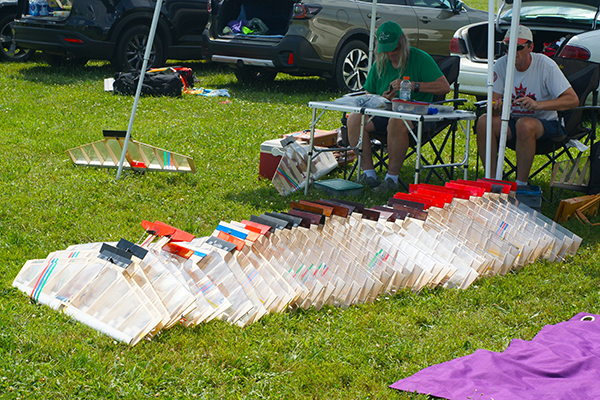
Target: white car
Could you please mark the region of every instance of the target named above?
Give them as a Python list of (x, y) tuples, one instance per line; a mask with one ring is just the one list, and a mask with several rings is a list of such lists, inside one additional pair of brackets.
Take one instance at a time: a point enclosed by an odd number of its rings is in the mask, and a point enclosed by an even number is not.
[[(550, 55), (600, 62), (600, 0), (545, 1), (522, 0), (520, 22), (532, 30), (534, 41), (534, 51)], [(486, 21), (463, 26), (456, 31), (450, 45), (450, 52), (461, 57), (459, 84), (462, 93), (475, 95), (479, 100), (487, 97), (487, 57), (488, 25)], [(505, 46), (501, 42), (511, 23), (513, 0), (503, 0), (495, 21), (495, 59), (499, 58), (505, 51)]]

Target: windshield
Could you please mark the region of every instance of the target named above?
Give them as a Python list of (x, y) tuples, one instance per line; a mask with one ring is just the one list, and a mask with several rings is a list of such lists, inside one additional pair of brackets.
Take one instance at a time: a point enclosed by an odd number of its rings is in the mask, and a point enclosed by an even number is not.
[[(592, 7), (579, 4), (571, 3), (570, 4), (554, 2), (535, 2), (522, 4), (520, 20), (526, 22), (537, 22), (544, 23), (545, 21), (560, 24), (592, 25), (595, 18), (598, 18), (597, 13), (597, 9)], [(512, 9), (505, 9), (500, 18), (509, 21), (512, 19)]]

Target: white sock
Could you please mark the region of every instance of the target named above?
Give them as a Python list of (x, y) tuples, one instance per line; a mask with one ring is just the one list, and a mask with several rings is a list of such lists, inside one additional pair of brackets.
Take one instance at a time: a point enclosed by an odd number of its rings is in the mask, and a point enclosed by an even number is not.
[(376, 173), (374, 169), (369, 169), (367, 170), (363, 170), (363, 174), (367, 177), (371, 177), (372, 178), (377, 179), (377, 177)]
[(385, 179), (389, 179), (388, 178), (394, 181), (395, 184), (398, 184), (398, 175), (394, 175), (386, 174), (386, 175)]
[(523, 181), (525, 182), (518, 180), (516, 180), (517, 185), (520, 186), (524, 186), (528, 185), (528, 181)]

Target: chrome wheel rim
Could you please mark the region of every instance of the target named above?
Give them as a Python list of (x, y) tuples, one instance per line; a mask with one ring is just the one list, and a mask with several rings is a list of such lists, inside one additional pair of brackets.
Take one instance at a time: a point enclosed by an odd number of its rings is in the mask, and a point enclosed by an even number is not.
[(346, 57), (344, 60), (342, 72), (344, 83), (350, 90), (355, 91), (362, 90), (364, 86), (368, 72), (368, 56), (366, 52), (361, 49), (353, 49)]

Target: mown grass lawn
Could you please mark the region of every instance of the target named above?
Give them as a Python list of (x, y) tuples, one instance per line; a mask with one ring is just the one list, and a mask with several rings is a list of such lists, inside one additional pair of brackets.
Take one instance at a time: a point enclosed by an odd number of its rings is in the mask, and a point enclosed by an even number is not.
[[(40, 258), (72, 244), (127, 239), (136, 242), (143, 234), (141, 220), (159, 220), (199, 236), (209, 235), (220, 220), (239, 220), (262, 212), (286, 210), (291, 199), (304, 198), (303, 193), (281, 198), (269, 181), (258, 180), (259, 148), (263, 141), (309, 127), (311, 113), (306, 104), (312, 100), (330, 100), (341, 94), (329, 90), (324, 79), (279, 77), (273, 85), (240, 86), (228, 69), (200, 62), (189, 63), (199, 80), (198, 87), (230, 89), (231, 97), (141, 98), (133, 130), (134, 139), (195, 158), (197, 174), (150, 173), (136, 174), (127, 172), (117, 182), (115, 170), (73, 166), (64, 150), (102, 138), (102, 129), (127, 129), (133, 99), (103, 92), (103, 79), (114, 74), (107, 63), (91, 63), (83, 69), (51, 68), (39, 61), (23, 64), (0, 64), (0, 370), (0, 398), (161, 398), (252, 399), (260, 398), (365, 399), (425, 399), (429, 397), (393, 391), (386, 386), (427, 366), (472, 353), (479, 348), (502, 352), (513, 338), (529, 340), (545, 325), (561, 322), (582, 311), (599, 313), (600, 285), (598, 230), (573, 220), (564, 225), (585, 239), (577, 255), (556, 263), (539, 261), (505, 277), (482, 278), (466, 291), (438, 289), (415, 294), (407, 291), (378, 299), (374, 304), (354, 306), (346, 310), (329, 308), (270, 315), (243, 330), (218, 321), (191, 328), (174, 327), (153, 340), (130, 348), (44, 306), (34, 304), (10, 284), (27, 259)], [(339, 115), (328, 113), (320, 124), (327, 129), (339, 128)], [(367, 194), (355, 199), (370, 205), (384, 203), (386, 199)], [(553, 218), (557, 203), (544, 203), (543, 212)], [(536, 180), (548, 195), (549, 173)], [(324, 198), (324, 194), (311, 189), (308, 199)], [(577, 196), (566, 191), (561, 198)], [(476, 178), (474, 166), (468, 176)]]

